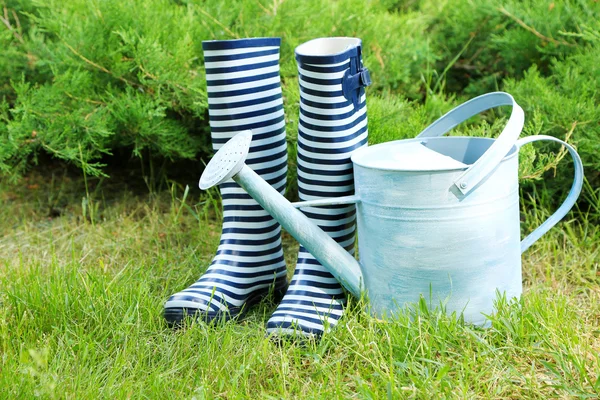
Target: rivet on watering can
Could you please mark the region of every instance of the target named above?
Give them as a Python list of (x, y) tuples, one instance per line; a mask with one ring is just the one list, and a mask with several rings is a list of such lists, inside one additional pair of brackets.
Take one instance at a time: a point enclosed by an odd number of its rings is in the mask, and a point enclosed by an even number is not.
[(469, 185), (465, 182), (461, 182), (460, 184), (460, 188), (462, 189), (466, 189), (468, 186)]

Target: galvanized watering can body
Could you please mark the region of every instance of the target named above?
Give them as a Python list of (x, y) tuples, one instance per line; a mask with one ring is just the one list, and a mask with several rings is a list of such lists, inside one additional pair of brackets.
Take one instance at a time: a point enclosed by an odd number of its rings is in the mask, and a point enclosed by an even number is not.
[[(422, 132), (417, 138), (385, 143), (358, 150), (353, 155), (356, 194), (352, 196), (291, 204), (244, 164), (244, 140), (249, 144), (248, 133), (243, 134), (222, 155), (221, 160), (212, 160), (201, 180), (201, 188), (209, 187), (219, 180), (232, 177), (274, 217), (356, 296), (366, 294), (373, 314), (379, 317), (391, 316), (400, 309), (424, 297), (432, 306), (443, 304), (447, 312), (463, 313), (465, 321), (479, 325), (486, 325), (486, 315), (494, 313), (494, 303), (498, 292), (510, 297), (519, 297), (522, 291), (521, 253), (559, 221), (573, 205), (582, 188), (583, 170), (580, 158), (571, 146), (553, 137), (537, 136), (517, 140), (523, 125), (524, 117), (521, 109), (507, 93), (491, 93), (472, 100), (451, 111)], [(575, 177), (571, 191), (562, 206), (542, 225), (521, 242), (520, 237), (518, 185), (518, 150), (522, 145), (539, 140), (552, 140), (566, 146), (575, 163)], [(295, 208), (357, 203), (358, 237), (360, 264)], [(464, 120), (487, 109), (510, 104), (514, 111), (498, 139), (463, 137), (439, 137)], [(399, 167), (390, 162), (408, 146), (418, 144), (468, 166), (464, 167), (420, 169)]]
[[(492, 313), (496, 291), (505, 292), (508, 297), (519, 297), (522, 291), (518, 185), (518, 157), (516, 146), (488, 178), (474, 191), (466, 195), (455, 188), (454, 181), (465, 171), (394, 171), (370, 168), (361, 165), (360, 160), (366, 153), (355, 159), (355, 174), (356, 194), (360, 201), (357, 205), (359, 247), (363, 276), (372, 310), (378, 316), (388, 315), (398, 308), (418, 301), (421, 295), (432, 306), (444, 304), (448, 312), (463, 312), (466, 321), (480, 324), (484, 322), (484, 314)], [(482, 138), (451, 137), (417, 140), (433, 147), (439, 144), (446, 147), (450, 141), (454, 150), (465, 153), (465, 157), (473, 157), (489, 148), (494, 140)], [(385, 151), (393, 151), (395, 146), (391, 142)], [(381, 151), (374, 145), (369, 151)]]

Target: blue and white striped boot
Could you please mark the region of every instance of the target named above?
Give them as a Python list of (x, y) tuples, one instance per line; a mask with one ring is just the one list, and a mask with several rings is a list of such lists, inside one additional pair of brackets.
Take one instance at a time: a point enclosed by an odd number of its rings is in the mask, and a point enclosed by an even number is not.
[[(215, 151), (236, 134), (244, 130), (252, 129), (253, 139), (247, 164), (283, 195), (286, 185), (287, 163), (287, 151), (284, 114), (279, 72), (279, 56), (280, 38), (253, 38), (247, 39), (203, 42), (212, 144)], [(186, 315), (193, 315), (207, 322), (217, 319), (229, 320), (240, 315), (271, 292), (277, 300), (281, 299), (287, 287), (286, 267), (282, 250), (280, 225), (241, 188), (231, 180), (220, 186), (224, 212), (221, 238), (217, 253), (207, 271), (193, 284), (186, 289), (171, 296), (164, 306), (164, 316), (169, 324), (179, 324)]]
[[(300, 106), (298, 145), (298, 172), (299, 196), (301, 200), (309, 200), (350, 195), (354, 193), (352, 164), (350, 158), (353, 151), (368, 144), (365, 86), (370, 84), (369, 72), (362, 67), (361, 52), (361, 40), (354, 38), (320, 38), (305, 43), (296, 48), (296, 59), (298, 63), (301, 101)], [(279, 336), (319, 336), (336, 325), (343, 314), (343, 306), (346, 300), (344, 291), (334, 277), (301, 245), (295, 272), (287, 292), (267, 324), (267, 333)], [(348, 251), (353, 254), (355, 239), (355, 205), (303, 208), (303, 212)]]

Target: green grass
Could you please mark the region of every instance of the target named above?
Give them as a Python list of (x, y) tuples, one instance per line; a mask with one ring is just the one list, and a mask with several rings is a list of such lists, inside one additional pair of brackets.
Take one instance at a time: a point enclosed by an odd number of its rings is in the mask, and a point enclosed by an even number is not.
[[(420, 305), (391, 321), (381, 321), (369, 317), (360, 304), (353, 303), (340, 326), (318, 343), (277, 345), (265, 338), (265, 323), (275, 305), (266, 302), (253, 309), (246, 320), (213, 326), (193, 324), (175, 332), (167, 328), (161, 317), (162, 305), (167, 296), (194, 281), (207, 265), (219, 241), (219, 202), (209, 197), (199, 198), (195, 188), (187, 196), (180, 186), (173, 185), (171, 190), (146, 195), (134, 194), (115, 179), (108, 183), (90, 180), (86, 197), (83, 180), (49, 173), (29, 175), (19, 187), (0, 184), (0, 391), (0, 398), (174, 398), (403, 398), (476, 397), (499, 398), (598, 397), (600, 393), (600, 229), (585, 215), (574, 213), (522, 256), (526, 291), (520, 302), (501, 299), (490, 329), (484, 330), (462, 324), (460, 319)], [(524, 203), (524, 231), (535, 225), (549, 213), (545, 207), (534, 208), (527, 198)], [(292, 271), (297, 244), (286, 235), (285, 248), (288, 264)]]
[[(0, 335), (0, 400), (18, 398), (196, 398), (541, 398), (600, 397), (600, 172), (599, 122), (600, 3), (583, 0), (420, 0), (259, 1), (173, 0), (0, 0)], [(210, 152), (201, 40), (255, 36), (282, 36), (281, 66), (290, 160), (288, 196), (296, 196), (295, 167), (299, 94), (293, 48), (311, 38), (335, 35), (363, 38), (365, 62), (374, 77), (368, 96), (370, 142), (375, 143), (410, 137), (451, 108), (476, 95), (493, 90), (508, 90), (527, 111), (523, 135), (550, 134), (575, 144), (586, 165), (586, 186), (576, 209), (522, 256), (525, 293), (520, 301), (501, 298), (490, 329), (481, 330), (420, 304), (391, 321), (370, 318), (363, 304), (352, 303), (340, 326), (318, 343), (277, 345), (265, 338), (265, 323), (276, 305), (266, 302), (253, 309), (245, 320), (210, 327), (195, 323), (175, 332), (167, 328), (160, 314), (166, 297), (195, 281), (208, 265), (218, 244), (221, 214), (217, 191), (204, 194), (169, 180), (183, 169), (195, 175)], [(542, 146), (521, 149), (523, 235), (539, 225), (558, 203), (573, 176), (569, 161), (560, 162)], [(457, 134), (495, 136), (502, 130), (507, 113), (489, 112), (458, 128)], [(89, 175), (109, 174), (111, 178), (83, 178), (47, 162), (49, 156), (63, 160)], [(288, 236), (283, 237), (290, 275), (294, 268), (297, 244)], [(141, 164), (142, 171), (117, 171), (130, 158)], [(194, 166), (169, 162), (194, 159)]]

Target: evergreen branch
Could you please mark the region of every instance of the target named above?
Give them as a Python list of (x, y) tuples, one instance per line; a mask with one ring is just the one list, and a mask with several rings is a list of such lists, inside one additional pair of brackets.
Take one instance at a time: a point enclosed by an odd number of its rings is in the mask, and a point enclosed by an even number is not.
[(239, 39), (239, 36), (232, 31), (228, 28), (222, 23), (215, 18), (207, 12), (200, 8), (199, 7), (199, 11), (203, 14), (208, 17), (214, 22), (222, 28), (229, 34), (234, 37), (234, 38)]
[[(468, 62), (471, 62), (476, 58), (485, 50), (484, 47), (481, 47), (475, 51), (473, 55), (469, 58)], [(487, 19), (486, 22), (487, 24)]]
[[(161, 79), (157, 76), (147, 71), (141, 63), (138, 64), (138, 65), (141, 71), (145, 74), (144, 76), (152, 79), (160, 83)], [(184, 93), (188, 93), (188, 89), (185, 87), (177, 83), (167, 80), (165, 81), (164, 81), (167, 85), (171, 85), (177, 88), (183, 92)]]
[(382, 56), (381, 53), (382, 50), (380, 45), (376, 43), (375, 44), (371, 46), (371, 51), (372, 49), (374, 55), (376, 59), (380, 65), (381, 66), (382, 70), (385, 69), (385, 64)]
[(210, 32), (210, 37), (216, 37), (212, 28), (204, 19), (200, 19), (201, 24)]
[(17, 25), (15, 29), (10, 22), (7, 6), (3, 7), (4, 17), (0, 16), (0, 20), (20, 43), (24, 45), (24, 40), (21, 34), (21, 25), (17, 15), (14, 10), (11, 10), (13, 16)]
[(121, 80), (121, 81), (130, 85), (139, 87), (142, 86), (137, 83), (120, 76), (116, 76), (113, 72), (102, 66), (92, 61), (81, 54), (65, 41), (64, 42), (68, 49), (80, 58), (87, 63), (100, 70), (112, 76), (117, 79)]
[(447, 64), (445, 68), (440, 75), (433, 88), (432, 92), (436, 92), (439, 86), (446, 74), (453, 66), (459, 59), (463, 53), (464, 53), (475, 37), (476, 37), (477, 33), (473, 33), (475, 34), (472, 34), (467, 42), (454, 58)]
[(267, 15), (272, 16), (272, 15), (271, 11), (264, 6), (261, 2), (257, 0), (256, 2), (258, 5)]
[(263, 9), (267, 15), (272, 16), (276, 16), (279, 6), (286, 0), (273, 0), (272, 10), (267, 9), (261, 2), (257, 0), (256, 2), (259, 6), (259, 7)]
[(68, 92), (65, 92), (66, 95), (71, 98), (75, 100), (83, 101), (91, 104), (100, 105), (106, 106), (106, 103), (101, 101), (94, 100), (82, 98), (75, 96)]
[(468, 64), (474, 60), (482, 52), (482, 48), (478, 49), (474, 54), (467, 62), (463, 63), (460, 62), (460, 58), (467, 49), (471, 43), (479, 34), (479, 33), (484, 26), (488, 22), (490, 18), (486, 17), (477, 27), (475, 31), (470, 32), (470, 38), (460, 51), (450, 62), (443, 71), (436, 83), (434, 87), (433, 92), (435, 92), (448, 71), (453, 67), (456, 67), (460, 69), (470, 70), (470, 66)]
[[(566, 156), (568, 151), (565, 146), (561, 146), (560, 150), (554, 159), (550, 163), (540, 170), (528, 175), (523, 176), (521, 179), (537, 179), (541, 177), (543, 173), (552, 169), (553, 169), (556, 174), (556, 169), (561, 160)], [(577, 121), (574, 121), (571, 126), (568, 132), (566, 133), (564, 141), (568, 143), (578, 123)]]
[(273, 0), (273, 15), (276, 17), (279, 6), (281, 6), (285, 0)]
[(22, 41), (22, 34), (21, 36), (22, 28), (18, 16), (14, 9), (11, 9), (11, 12), (15, 21), (17, 26), (17, 30)]
[(519, 25), (537, 37), (541, 39), (552, 43), (556, 45), (563, 45), (573, 47), (577, 45), (561, 40), (557, 40), (553, 38), (546, 36), (542, 34), (534, 28), (529, 26), (522, 20), (512, 14), (503, 7), (497, 8), (501, 13), (505, 15), (514, 21)]

